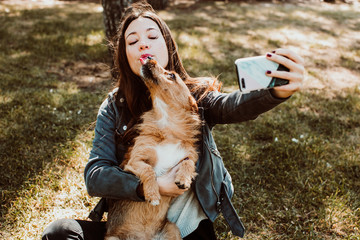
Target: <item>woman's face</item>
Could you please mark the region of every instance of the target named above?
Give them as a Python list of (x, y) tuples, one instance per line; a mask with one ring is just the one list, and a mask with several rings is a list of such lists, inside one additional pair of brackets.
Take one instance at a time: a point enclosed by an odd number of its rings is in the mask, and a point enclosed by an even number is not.
[(129, 64), (132, 70), (136, 75), (140, 76), (140, 71), (142, 64), (143, 60), (150, 56), (156, 60), (161, 66), (165, 68), (168, 63), (168, 50), (163, 36), (157, 24), (153, 20), (146, 18), (141, 17), (132, 21), (125, 32), (125, 39), (126, 53)]

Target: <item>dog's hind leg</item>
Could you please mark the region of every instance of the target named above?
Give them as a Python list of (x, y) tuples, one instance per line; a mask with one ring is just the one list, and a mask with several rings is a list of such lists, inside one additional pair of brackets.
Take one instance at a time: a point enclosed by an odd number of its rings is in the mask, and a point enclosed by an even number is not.
[(153, 239), (156, 240), (180, 240), (182, 239), (181, 236), (179, 229), (176, 225), (176, 224), (169, 221), (167, 221), (167, 222), (160, 233)]
[(113, 236), (107, 236), (103, 239), (106, 240), (122, 240), (120, 238)]

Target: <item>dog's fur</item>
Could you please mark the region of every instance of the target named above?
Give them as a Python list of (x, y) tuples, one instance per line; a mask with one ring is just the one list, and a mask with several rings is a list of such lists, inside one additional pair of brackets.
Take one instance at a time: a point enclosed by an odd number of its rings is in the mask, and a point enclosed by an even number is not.
[(126, 240), (148, 240), (159, 239), (174, 240), (181, 239), (179, 230), (175, 224), (168, 221), (166, 217), (168, 209), (173, 198), (160, 195), (156, 177), (164, 174), (179, 163), (179, 169), (176, 174), (175, 182), (179, 188), (188, 189), (196, 175), (195, 166), (198, 156), (196, 149), (196, 144), (201, 122), (197, 112), (197, 104), (183, 80), (175, 73), (169, 72), (159, 66), (155, 60), (149, 58), (142, 67), (142, 78), (150, 92), (153, 108), (142, 116), (143, 122), (138, 125), (139, 135), (135, 140), (133, 147), (129, 150), (121, 167), (125, 170), (133, 173), (140, 178), (146, 202), (139, 202), (124, 200), (116, 201), (109, 209), (106, 240), (113, 240), (117, 239)]

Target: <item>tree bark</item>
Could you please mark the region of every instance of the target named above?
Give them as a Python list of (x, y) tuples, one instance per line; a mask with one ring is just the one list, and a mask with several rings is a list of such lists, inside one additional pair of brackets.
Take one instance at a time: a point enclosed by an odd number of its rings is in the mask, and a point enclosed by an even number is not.
[(167, 7), (168, 1), (169, 0), (147, 0), (148, 3), (152, 5), (153, 8), (158, 10), (165, 9)]
[(125, 9), (129, 6), (130, 6), (133, 1), (134, 0), (102, 0), (103, 14), (103, 18), (105, 29), (106, 38), (111, 41), (116, 34), (116, 33), (119, 23), (120, 20), (123, 15)]
[[(107, 39), (111, 41), (115, 35), (121, 18), (123, 16), (124, 10), (134, 2), (139, 1), (137, 0), (102, 0), (103, 12), (103, 19), (105, 27), (105, 31)], [(148, 3), (152, 5), (154, 9), (165, 9), (168, 3), (168, 0), (147, 0)]]

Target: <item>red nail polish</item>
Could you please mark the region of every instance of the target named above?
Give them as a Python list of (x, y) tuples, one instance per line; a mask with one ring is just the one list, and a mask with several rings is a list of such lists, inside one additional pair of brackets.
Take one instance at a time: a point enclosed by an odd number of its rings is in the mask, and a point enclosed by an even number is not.
[(273, 56), (269, 53), (268, 52), (267, 57), (271, 57)]
[(265, 74), (269, 74), (273, 73), (269, 70), (265, 72), (267, 73)]
[(271, 52), (273, 53), (277, 52), (275, 51), (275, 50)]

